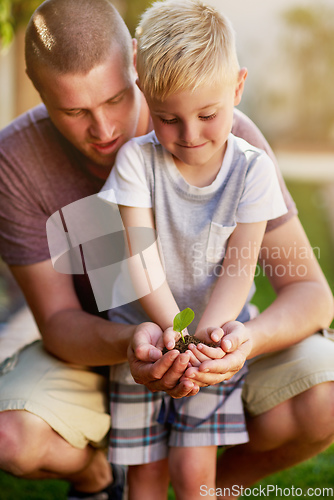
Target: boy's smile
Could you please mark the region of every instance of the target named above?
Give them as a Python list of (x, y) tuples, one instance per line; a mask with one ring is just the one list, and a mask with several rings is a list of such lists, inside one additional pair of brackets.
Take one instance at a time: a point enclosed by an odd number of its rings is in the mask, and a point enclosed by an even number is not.
[(240, 102), (245, 76), (242, 69), (239, 76), (239, 81), (235, 86), (217, 85), (206, 85), (193, 90), (183, 90), (169, 96), (163, 101), (148, 97), (147, 99), (157, 137), (161, 144), (171, 153), (178, 168), (187, 181), (196, 185), (212, 182), (219, 170), (225, 153), (227, 139), (232, 127), (234, 106)]

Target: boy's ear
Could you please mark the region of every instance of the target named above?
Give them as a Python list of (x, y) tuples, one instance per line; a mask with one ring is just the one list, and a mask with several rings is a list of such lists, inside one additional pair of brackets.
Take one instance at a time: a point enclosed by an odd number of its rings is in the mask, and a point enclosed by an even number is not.
[(235, 89), (235, 93), (234, 104), (236, 106), (240, 103), (244, 89), (245, 81), (247, 77), (248, 72), (246, 68), (242, 68), (239, 72), (237, 84)]

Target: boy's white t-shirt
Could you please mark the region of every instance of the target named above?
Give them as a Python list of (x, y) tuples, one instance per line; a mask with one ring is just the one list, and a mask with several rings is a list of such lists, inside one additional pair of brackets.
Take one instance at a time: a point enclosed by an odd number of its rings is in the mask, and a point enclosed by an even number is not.
[[(161, 244), (167, 280), (180, 309), (190, 307), (196, 311), (196, 318), (199, 320), (211, 293), (221, 267), (227, 242), (237, 223), (251, 223), (277, 218), (287, 212), (273, 163), (267, 154), (249, 144), (245, 141), (230, 134), (222, 165), (215, 179), (209, 186), (201, 187), (191, 186), (182, 176), (175, 165), (172, 155), (166, 151), (158, 141), (153, 130), (149, 135), (133, 139), (124, 145), (118, 153), (114, 167), (99, 196), (107, 201), (127, 206), (153, 208), (156, 228)], [(137, 301), (112, 311), (118, 321), (135, 323), (149, 320)], [(121, 304), (124, 288), (118, 286), (115, 290), (115, 304)], [(247, 320), (247, 306), (238, 318), (243, 321)], [(194, 330), (197, 324), (195, 320), (190, 331)], [(108, 190), (113, 190), (115, 198), (111, 196)], [(253, 251), (249, 248), (243, 251)]]

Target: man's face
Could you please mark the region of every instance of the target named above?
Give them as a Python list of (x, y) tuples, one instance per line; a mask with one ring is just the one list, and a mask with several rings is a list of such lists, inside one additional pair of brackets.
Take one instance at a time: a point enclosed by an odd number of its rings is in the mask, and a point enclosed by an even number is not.
[(81, 152), (91, 160), (100, 166), (109, 168), (113, 165), (117, 151), (126, 142), (135, 135), (139, 117), (141, 101), (140, 92), (135, 83), (136, 77), (134, 67), (125, 68), (120, 50), (116, 46), (106, 62), (96, 66), (86, 74), (77, 73), (73, 74), (58, 74), (42, 67), (39, 76), (41, 83), (41, 97), (47, 108), (52, 121), (59, 131)]

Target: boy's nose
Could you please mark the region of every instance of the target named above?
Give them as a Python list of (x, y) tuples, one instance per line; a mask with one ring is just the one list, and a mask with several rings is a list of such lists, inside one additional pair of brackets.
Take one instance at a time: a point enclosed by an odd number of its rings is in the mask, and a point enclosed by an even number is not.
[(189, 124), (183, 124), (183, 126), (181, 132), (181, 139), (185, 144), (192, 145), (197, 142), (196, 141), (197, 137), (198, 139), (198, 127), (196, 127), (196, 125), (192, 123), (187, 123)]

